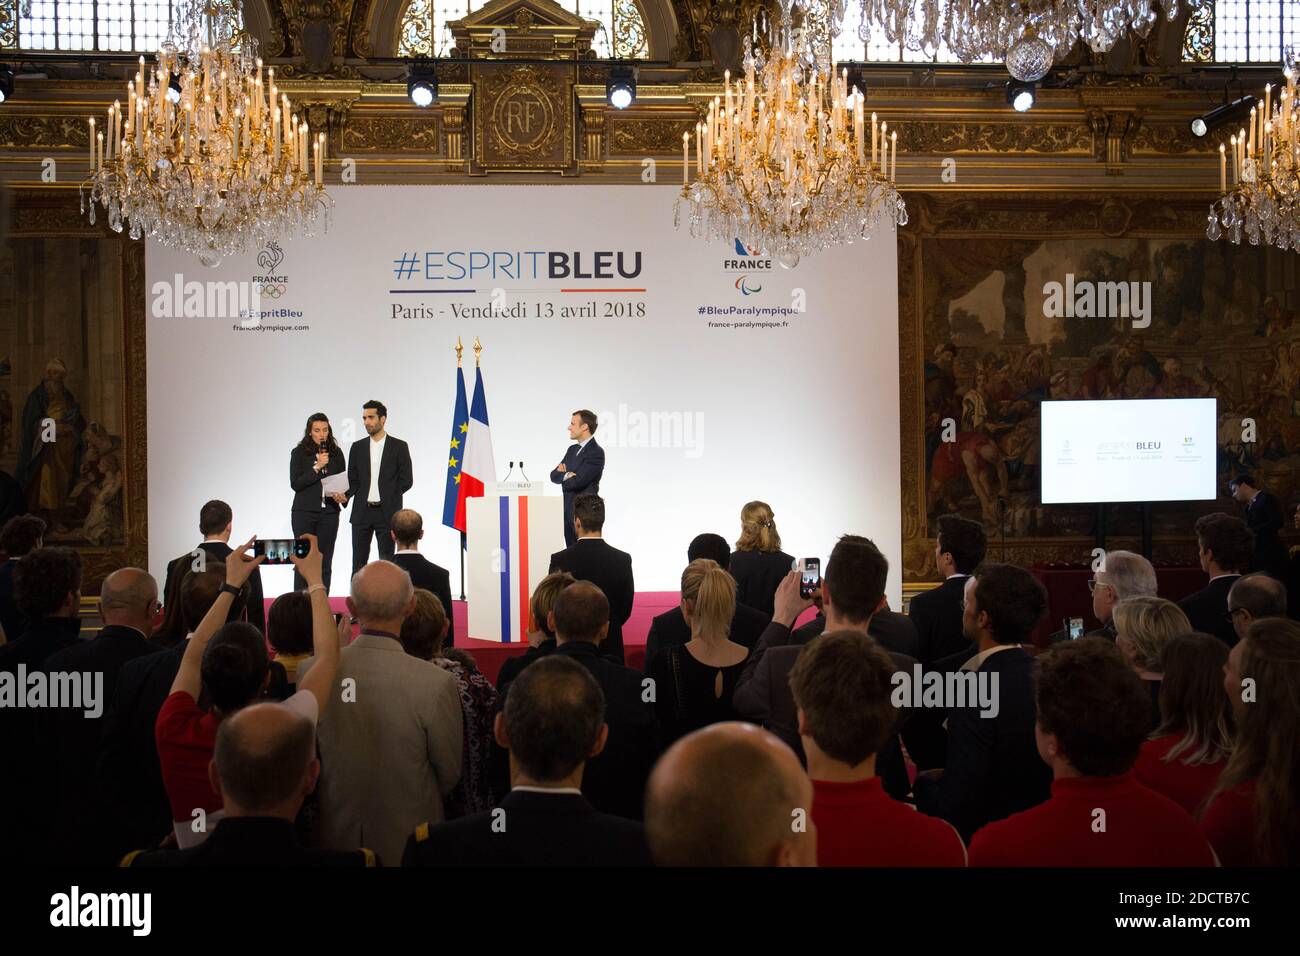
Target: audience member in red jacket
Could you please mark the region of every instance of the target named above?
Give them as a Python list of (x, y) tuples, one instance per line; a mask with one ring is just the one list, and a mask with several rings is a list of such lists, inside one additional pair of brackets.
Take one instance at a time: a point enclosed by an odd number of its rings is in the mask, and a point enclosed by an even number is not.
[(1131, 770), (1150, 722), (1150, 696), (1116, 647), (1102, 638), (1087, 638), (1056, 647), (1038, 658), (1036, 738), (1041, 756), (1053, 771), (1052, 795), (1045, 803), (987, 825), (975, 834), (970, 847), (970, 866), (1212, 866), (1214, 855), (1189, 814), (1172, 800), (1138, 783)]
[(1222, 676), (1228, 657), (1228, 647), (1216, 637), (1199, 632), (1173, 637), (1162, 651), (1163, 678), (1160, 695), (1161, 720), (1151, 737), (1143, 744), (1133, 771), (1139, 782), (1179, 803), (1194, 817), (1199, 814), (1225, 766), (1232, 746), (1232, 712)]
[(1295, 783), (1300, 777), (1300, 623), (1284, 618), (1261, 618), (1250, 625), (1245, 638), (1232, 648), (1225, 668), (1224, 685), (1238, 722), (1234, 749), (1202, 819), (1202, 829), (1224, 865), (1272, 865), (1295, 866), (1300, 864), (1300, 791)]
[(791, 670), (789, 681), (798, 710), (798, 725), (813, 786), (812, 818), (817, 830), (818, 866), (965, 866), (967, 853), (956, 830), (945, 821), (922, 814), (888, 796), (875, 772), (876, 753), (898, 729), (898, 712), (891, 701), (892, 681), (896, 668), (890, 655), (865, 633), (853, 629), (824, 633), (805, 646)]

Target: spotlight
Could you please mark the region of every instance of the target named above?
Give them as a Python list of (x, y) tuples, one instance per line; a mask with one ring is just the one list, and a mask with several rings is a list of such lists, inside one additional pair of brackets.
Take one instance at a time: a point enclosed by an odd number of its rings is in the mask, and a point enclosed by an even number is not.
[(1007, 101), (1017, 112), (1026, 112), (1034, 106), (1036, 101), (1036, 83), (1012, 80), (1007, 83), (1006, 91)]
[(182, 94), (182, 90), (179, 78), (175, 73), (170, 78), (165, 96), (168, 101), (174, 104), (179, 102)]
[(5, 64), (0, 64), (0, 103), (4, 103), (12, 97), (14, 86), (14, 74), (11, 68)]
[(631, 67), (612, 67), (606, 83), (607, 101), (613, 107), (621, 110), (627, 108), (635, 101), (637, 84), (635, 70)]
[(426, 108), (436, 101), (438, 96), (438, 83), (434, 69), (429, 65), (413, 65), (408, 70), (408, 96), (417, 107)]
[(1205, 137), (1210, 130), (1215, 128), (1247, 114), (1250, 108), (1256, 101), (1254, 97), (1247, 95), (1230, 102), (1226, 102), (1218, 107), (1191, 121), (1191, 132), (1198, 137)]

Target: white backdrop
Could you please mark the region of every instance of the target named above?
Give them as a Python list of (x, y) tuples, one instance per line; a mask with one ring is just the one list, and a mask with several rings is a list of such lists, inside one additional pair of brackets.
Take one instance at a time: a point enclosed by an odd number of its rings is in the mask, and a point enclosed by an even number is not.
[[(458, 577), (458, 534), (441, 523), (455, 380), (455, 338), (464, 341), (467, 390), (473, 390), (475, 336), (483, 341), (482, 367), (499, 478), (521, 458), (529, 478), (544, 479), (566, 451), (568, 417), (578, 407), (597, 410), (607, 463), (600, 491), (607, 503), (606, 539), (633, 554), (637, 590), (677, 590), (690, 538), (706, 530), (736, 540), (741, 506), (754, 497), (771, 503), (786, 552), (825, 559), (840, 533), (871, 536), (890, 560), (890, 606), (901, 607), (901, 550), (896, 241), (888, 227), (872, 239), (809, 257), (792, 270), (673, 229), (674, 189), (648, 185), (554, 186), (337, 186), (332, 226), (324, 236), (296, 239), (206, 268), (194, 258), (151, 242), (147, 254), (150, 569), (160, 581), (167, 561), (195, 546), (200, 504), (215, 496), (233, 505), (235, 539), (290, 535), (288, 457), (312, 412), (325, 411), (342, 446), (363, 435), (361, 405), (374, 397), (389, 406), (388, 432), (410, 443), (415, 483), (404, 502), (425, 517), (424, 553)], [(258, 329), (212, 300), (194, 317), (176, 309), (199, 283), (254, 283), (268, 288)], [(623, 253), (626, 278), (609, 258), (610, 278), (552, 278), (551, 253), (579, 254), (582, 274), (591, 273), (598, 252)], [(352, 557), (347, 510), (340, 519), (332, 591), (346, 594)], [(708, 308), (790, 310), (802, 288), (807, 310), (792, 314), (707, 314)], [(268, 597), (292, 587), (290, 567), (263, 571)], [(513, 316), (456, 317), (455, 309), (490, 306), (494, 297)], [(561, 317), (563, 308), (593, 304), (597, 317)]]

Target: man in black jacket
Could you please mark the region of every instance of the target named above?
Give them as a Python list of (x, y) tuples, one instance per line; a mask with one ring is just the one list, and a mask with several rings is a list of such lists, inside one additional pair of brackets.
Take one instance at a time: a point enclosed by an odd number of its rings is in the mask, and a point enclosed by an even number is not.
[(578, 496), (598, 493), (605, 462), (605, 453), (593, 437), (597, 427), (597, 417), (589, 410), (583, 409), (573, 413), (569, 426), (569, 436), (574, 443), (567, 450), (561, 462), (550, 474), (550, 480), (562, 486), (564, 517), (564, 530), (566, 546), (573, 547), (578, 537), (574, 527), (575, 507)]
[[(645, 673), (649, 673), (651, 661), (659, 651), (688, 643), (692, 636), (680, 605), (653, 618), (647, 637), (645, 663)], [(770, 620), (769, 616), (760, 611), (737, 602), (731, 623), (729, 639), (750, 649), (754, 648)], [(689, 544), (687, 556), (688, 564), (700, 558), (715, 560), (725, 571), (730, 557), (730, 547), (721, 535), (706, 533), (697, 536)]]
[(511, 791), (494, 810), (435, 825), (422, 824), (409, 839), (402, 860), (404, 866), (518, 865), (535, 866), (644, 866), (650, 863), (643, 827), (635, 821), (597, 811), (580, 791), (587, 761), (600, 756), (608, 737), (603, 692), (591, 672), (562, 653), (535, 662), (513, 683), (504, 712), (495, 717), (494, 733), (498, 743), (509, 751)]
[(1177, 602), (1186, 614), (1194, 630), (1215, 635), (1230, 647), (1236, 644), (1237, 636), (1229, 615), (1228, 596), (1233, 584), (1248, 570), (1254, 550), (1254, 537), (1242, 520), (1224, 513), (1213, 513), (1197, 519), (1194, 526), (1197, 539), (1200, 564), (1209, 577), (1207, 586)]
[(422, 516), (413, 509), (401, 509), (392, 516), (391, 533), (396, 549), (391, 559), (397, 565), (407, 571), (415, 588), (427, 590), (434, 594), (443, 606), (448, 624), (448, 630), (443, 646), (446, 650), (454, 647), (455, 627), (453, 614), (449, 572), (419, 554), (418, 543), (423, 538)]
[(353, 575), (369, 561), (371, 534), (375, 537), (380, 559), (392, 559), (394, 548), (390, 525), (393, 515), (403, 507), (403, 494), (413, 486), (412, 463), (407, 443), (387, 434), (385, 430), (387, 411), (383, 403), (372, 400), (363, 405), (363, 423), (369, 437), (353, 442), (348, 455), (348, 499), (356, 495), (358, 500), (351, 509), (350, 522), (352, 526), (353, 552)]
[(223, 800), (223, 816), (206, 840), (193, 848), (133, 852), (121, 862), (126, 867), (195, 867), (378, 866), (377, 856), (369, 849), (336, 850), (304, 848), (297, 840), (293, 823), (307, 795), (314, 790), (320, 771), (313, 725), (308, 718), (275, 702), (246, 706), (220, 722), (209, 772), (210, 783)]
[(1282, 581), (1286, 581), (1288, 556), (1286, 548), (1279, 535), (1284, 523), (1280, 502), (1273, 494), (1256, 486), (1254, 477), (1241, 473), (1229, 482), (1229, 492), (1237, 502), (1245, 504), (1245, 523), (1254, 535), (1254, 549), (1252, 569), (1266, 573)]
[[(819, 592), (824, 614), (793, 632), (790, 624), (814, 602), (799, 595), (800, 572), (792, 570), (778, 586), (774, 601), (774, 616), (737, 683), (732, 699), (737, 715), (760, 724), (788, 744), (801, 761), (806, 761), (798, 728), (797, 709), (788, 679), (802, 648), (827, 630), (850, 629), (866, 632), (888, 651), (897, 668), (910, 673), (916, 658), (896, 651), (872, 632), (871, 623), (885, 611), (888, 561), (868, 538), (849, 534), (840, 538), (827, 562)], [(878, 774), (887, 793), (902, 800), (910, 790), (897, 734), (891, 736), (878, 755)], [(900, 727), (906, 723), (910, 713), (900, 712)], [(898, 614), (909, 629), (907, 618)]]
[(0, 624), (7, 642), (12, 643), (21, 637), (26, 623), (25, 617), (18, 609), (13, 597), (13, 572), (19, 559), (35, 549), (42, 547), (46, 523), (36, 515), (19, 515), (7, 521), (0, 531), (0, 549), (5, 553), (6, 559), (0, 566)]
[(606, 597), (609, 605), (608, 634), (600, 644), (599, 652), (621, 663), (625, 661), (622, 627), (630, 617), (635, 593), (631, 558), (629, 554), (607, 544), (601, 537), (606, 511), (603, 500), (597, 494), (580, 495), (574, 505), (574, 520), (578, 540), (571, 546), (552, 555), (548, 572), (567, 571), (579, 581), (589, 581), (596, 585)]
[[(232, 549), (228, 543), (232, 533), (233, 513), (230, 505), (220, 500), (210, 500), (200, 510), (200, 531), (204, 537), (195, 550), (168, 563), (163, 592), (164, 596), (172, 594), (173, 581), (177, 575), (183, 577), (185, 573), (215, 567), (224, 573), (225, 562)], [(265, 634), (265, 601), (260, 569), (255, 569), (248, 580), (246, 604), (247, 620)]]
[(947, 715), (947, 757), (944, 769), (923, 771), (914, 782), (917, 809), (952, 823), (966, 842), (983, 825), (1036, 805), (1049, 797), (1052, 773), (1039, 756), (1036, 743), (1032, 656), (1023, 648), (1047, 607), (1047, 594), (1041, 583), (1027, 570), (1008, 564), (984, 563), (965, 582), (964, 631), (978, 650), (957, 672), (966, 688), (983, 686), (984, 693), (962, 692), (961, 699), (945, 700)]
[(917, 658), (927, 667), (939, 659), (965, 649), (969, 643), (962, 631), (962, 602), (966, 579), (984, 559), (987, 547), (987, 536), (981, 523), (949, 514), (938, 517), (935, 551), (936, 567), (943, 580), (939, 586), (911, 598), (908, 613), (916, 629), (918, 640)]

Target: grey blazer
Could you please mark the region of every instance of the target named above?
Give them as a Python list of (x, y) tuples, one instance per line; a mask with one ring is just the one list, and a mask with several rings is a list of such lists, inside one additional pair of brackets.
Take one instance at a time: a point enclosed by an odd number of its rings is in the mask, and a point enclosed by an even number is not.
[[(335, 849), (369, 848), (377, 852), (385, 865), (398, 866), (408, 837), (420, 823), (443, 821), (443, 797), (455, 787), (462, 772), (463, 720), (458, 686), (453, 675), (434, 664), (406, 654), (396, 639), (363, 633), (340, 652), (338, 679), (330, 706), (321, 716), (318, 732), (322, 768), (319, 784), (322, 845)], [(311, 658), (299, 665), (299, 682), (315, 661)]]

